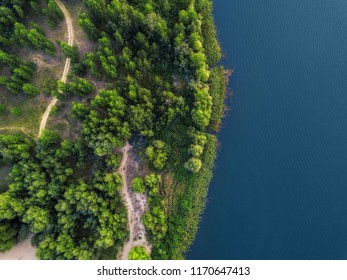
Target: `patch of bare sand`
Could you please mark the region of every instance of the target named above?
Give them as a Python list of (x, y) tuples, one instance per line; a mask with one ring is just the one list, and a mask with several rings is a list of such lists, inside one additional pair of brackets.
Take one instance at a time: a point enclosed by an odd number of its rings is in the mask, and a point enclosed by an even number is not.
[(36, 254), (36, 248), (31, 245), (31, 237), (28, 238), (18, 243), (14, 246), (13, 246), (11, 250), (3, 253), (0, 253), (0, 260), (35, 260), (37, 259)]

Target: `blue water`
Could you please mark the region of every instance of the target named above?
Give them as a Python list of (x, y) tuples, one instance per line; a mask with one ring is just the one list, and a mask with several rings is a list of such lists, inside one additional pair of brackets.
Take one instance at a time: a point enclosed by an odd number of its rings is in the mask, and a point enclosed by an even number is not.
[(347, 0), (215, 0), (215, 18), (221, 43), (225, 56), (223, 63), (227, 68), (235, 68), (235, 73), (229, 82), (234, 94), (229, 104), (229, 112), (219, 136), (221, 147), (213, 181), (210, 187), (209, 200), (197, 238), (188, 255), (188, 259), (347, 259), (347, 37)]

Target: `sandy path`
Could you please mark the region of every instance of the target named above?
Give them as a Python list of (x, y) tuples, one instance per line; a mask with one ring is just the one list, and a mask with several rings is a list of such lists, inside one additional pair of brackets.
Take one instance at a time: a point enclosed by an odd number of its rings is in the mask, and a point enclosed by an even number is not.
[[(134, 194), (131, 190), (127, 177), (127, 166), (129, 156), (129, 152), (132, 147), (127, 141), (126, 144), (122, 149), (123, 155), (122, 161), (118, 170), (121, 175), (123, 179), (123, 185), (121, 193), (125, 204), (127, 208), (128, 221), (129, 233), (129, 240), (125, 244), (119, 253), (118, 259), (127, 260), (129, 252), (133, 247), (138, 246), (144, 246), (148, 252), (151, 252), (151, 247), (148, 242), (145, 235), (145, 229), (140, 217), (139, 213), (139, 205), (135, 204), (143, 204), (146, 199), (145, 195), (141, 194)], [(141, 208), (140, 213), (142, 213)]]
[[(32, 260), (36, 259), (36, 248), (31, 245), (31, 236), (26, 239), (26, 240), (22, 241), (17, 244), (8, 252), (0, 253), (0, 260)], [(59, 0), (55, 0), (55, 1), (62, 11), (65, 17), (66, 22), (68, 31), (68, 45), (72, 46), (73, 44), (74, 32), (71, 18), (68, 12), (63, 3)], [(49, 114), (52, 108), (58, 100), (54, 97), (46, 109), (42, 117), (38, 134), (38, 138), (41, 138), (42, 132), (45, 128)], [(70, 58), (66, 58), (64, 69), (61, 79), (62, 82), (66, 82), (67, 75), (69, 71), (71, 62)], [(3, 129), (14, 129), (21, 130), (24, 132), (23, 128), (17, 127), (19, 128), (10, 127), (8, 128), (0, 128)]]
[[(66, 21), (68, 32), (68, 45), (73, 47), (74, 32), (71, 18), (66, 8), (63, 3), (59, 0), (55, 0), (55, 1), (62, 11), (64, 15)], [(39, 138), (41, 137), (42, 133), (46, 126), (47, 121), (50, 113), (53, 107), (57, 102), (58, 100), (54, 97), (47, 107), (42, 117), (39, 130), (38, 137)], [(67, 58), (65, 62), (64, 70), (61, 79), (62, 82), (66, 83), (67, 76), (70, 68), (71, 63), (71, 59)]]

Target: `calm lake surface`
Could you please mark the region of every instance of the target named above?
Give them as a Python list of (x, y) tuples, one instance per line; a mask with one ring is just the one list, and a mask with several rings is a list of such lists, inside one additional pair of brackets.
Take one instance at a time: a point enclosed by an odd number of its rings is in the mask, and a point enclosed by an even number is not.
[(230, 110), (219, 135), (221, 147), (213, 181), (210, 187), (209, 200), (197, 238), (188, 255), (188, 259), (347, 259), (347, 0), (215, 0), (215, 18), (221, 43), (225, 56), (223, 63), (227, 68), (235, 68), (235, 73), (229, 82), (234, 94), (229, 104)]

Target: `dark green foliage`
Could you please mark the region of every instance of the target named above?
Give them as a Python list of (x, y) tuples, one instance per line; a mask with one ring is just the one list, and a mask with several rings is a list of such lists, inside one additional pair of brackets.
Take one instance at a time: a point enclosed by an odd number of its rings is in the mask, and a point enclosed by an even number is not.
[[(120, 247), (127, 238), (127, 214), (119, 196), (122, 180), (115, 172), (121, 160), (118, 151), (132, 136), (139, 141), (138, 154), (149, 159), (147, 167), (163, 173), (150, 173), (142, 178), (135, 178), (132, 184), (133, 190), (148, 193), (149, 209), (142, 218), (153, 246), (152, 259), (181, 259), (194, 238), (205, 202), (208, 187), (211, 177), (216, 148), (216, 137), (207, 133), (207, 129), (215, 130), (220, 122), (225, 85), (225, 80), (211, 68), (220, 58), (220, 51), (213, 23), (210, 0), (147, 1), (99, 0), (85, 0), (86, 12), (79, 15), (79, 23), (97, 46), (79, 62), (77, 49), (61, 43), (64, 53), (74, 61), (73, 75), (98, 78), (98, 85), (106, 85), (95, 96), (91, 96), (95, 91), (94, 85), (87, 80), (73, 76), (68, 83), (48, 81), (43, 84), (43, 92), (63, 98), (70, 97), (81, 101), (72, 103), (73, 116), (81, 123), (81, 137), (75, 142), (61, 141), (56, 134), (47, 131), (34, 143), (18, 138), (0, 138), (0, 149), (1, 161), (12, 163), (11, 182), (7, 192), (0, 194), (0, 223), (12, 224), (3, 230), (29, 228), (38, 244), (38, 256), (43, 259), (91, 259), (110, 255), (110, 251)], [(35, 70), (9, 54), (0, 52), (0, 65), (7, 65), (12, 77), (0, 77), (0, 83), (14, 93), (35, 92), (34, 88), (28, 86)], [(52, 52), (50, 43), (38, 26), (25, 27), (19, 16), (15, 20), (9, 19), (13, 28), (2, 27), (11, 33), (0, 38), (0, 44), (16, 41), (23, 45)], [(150, 258), (142, 248), (134, 248), (129, 257), (133, 259)], [(18, 231), (10, 233), (11, 238), (0, 243), (8, 247), (18, 240)], [(55, 15), (56, 6), (51, 3), (50, 11)]]
[(194, 240), (200, 221), (201, 214), (205, 207), (208, 188), (210, 182), (213, 174), (212, 173), (216, 156), (217, 140), (214, 135), (207, 134), (207, 140), (203, 154), (201, 158), (202, 166), (199, 172), (193, 175), (190, 172), (182, 170), (177, 170), (174, 176), (175, 180), (174, 187), (184, 186), (184, 192), (176, 198), (178, 202), (168, 219), (168, 231), (164, 238), (157, 246), (153, 253), (153, 257), (161, 259), (165, 258), (174, 259), (182, 259), (191, 244)]
[(26, 94), (27, 93), (34, 95), (38, 91), (31, 86), (26, 85), (23, 90), (23, 86), (26, 84), (30, 84), (36, 70), (36, 65), (33, 63), (27, 61), (23, 61), (18, 57), (5, 51), (0, 50), (0, 65), (10, 73), (10, 77), (0, 76), (0, 86), (6, 87), (11, 93), (15, 94), (19, 94), (27, 90)]
[(64, 18), (64, 14), (54, 0), (45, 0), (47, 3), (47, 8), (46, 8), (42, 11), (49, 19), (49, 24), (53, 27), (54, 27)]
[(63, 51), (65, 56), (69, 58), (74, 62), (77, 62), (79, 59), (79, 55), (78, 48), (75, 46), (70, 46), (66, 43), (65, 42), (61, 42), (60, 45)]
[[(174, 5), (167, 1), (120, 1), (86, 0), (87, 12), (80, 17), (80, 23), (93, 40), (98, 40), (98, 45), (95, 51), (87, 55), (85, 63), (92, 76), (113, 83), (116, 90), (114, 96), (120, 99), (116, 104), (125, 104), (125, 114), (114, 118), (109, 113), (113, 110), (104, 103), (96, 103), (97, 97), (88, 104), (74, 104), (75, 115), (83, 121), (83, 134), (99, 155), (105, 155), (122, 143), (121, 139), (128, 139), (131, 134), (143, 137), (146, 142), (144, 153), (150, 161), (154, 169), (173, 172), (175, 180), (184, 190), (179, 199), (179, 206), (175, 205), (170, 215), (167, 215), (167, 195), (162, 185), (153, 174), (145, 178), (144, 182), (148, 189), (150, 210), (142, 217), (154, 247), (154, 258), (182, 258), (194, 236), (198, 220), (202, 210), (214, 160), (215, 138), (205, 133), (212, 121), (211, 127), (216, 125), (221, 116), (220, 111), (223, 100), (218, 97), (224, 95), (225, 81), (211, 76), (211, 66), (219, 61), (221, 54), (212, 17), (212, 4), (210, 0), (188, 0), (176, 1)], [(192, 237), (181, 238), (182, 230), (188, 220), (192, 222)], [(142, 182), (136, 178), (135, 186), (143, 190)], [(127, 124), (125, 129), (118, 130), (122, 124)], [(151, 184), (151, 177), (156, 183)], [(114, 123), (108, 127), (106, 123)], [(167, 240), (172, 240), (171, 246)]]
[(126, 102), (124, 98), (120, 96), (117, 90), (101, 90), (97, 96), (91, 102), (90, 106), (86, 106), (82, 104), (76, 103), (73, 104), (73, 112), (75, 116), (83, 121), (83, 135), (87, 142), (89, 147), (93, 149), (97, 156), (103, 156), (107, 154), (111, 154), (114, 149), (123, 145), (125, 140), (130, 138), (131, 135), (128, 123), (124, 119), (126, 112)]
[(0, 252), (6, 251), (10, 249), (11, 247), (17, 243), (18, 230), (18, 226), (17, 224), (7, 220), (3, 220), (5, 221), (0, 221)]
[(25, 62), (13, 68), (11, 77), (8, 81), (6, 85), (6, 86), (11, 93), (16, 94), (23, 92), (23, 87), (24, 85), (32, 80), (34, 73), (36, 69), (36, 65), (32, 63), (26, 62)]
[(6, 111), (6, 105), (1, 103), (0, 103), (0, 115), (5, 113)]
[(99, 44), (98, 52), (88, 54), (87, 58), (86, 63), (91, 70), (91, 73), (96, 77), (104, 76), (108, 79), (113, 79), (117, 78), (117, 68), (118, 64), (117, 59), (113, 51), (113, 47), (111, 42), (108, 36), (104, 33), (102, 33), (102, 37), (98, 40)]
[(1, 7), (0, 14), (1, 12), (0, 31), (0, 45), (3, 44), (7, 45), (13, 34), (14, 24), (17, 22), (22, 22), (22, 21), (24, 17), (24, 7), (27, 1), (23, 0), (16, 0), (14, 1), (8, 0), (6, 1), (2, 1), (1, 3)]
[[(45, 130), (41, 138), (34, 143), (29, 142), (20, 136), (0, 136), (0, 151), (2, 159), (14, 163), (11, 174), (14, 179), (7, 192), (0, 194), (0, 231), (7, 231), (9, 235), (0, 240), (0, 246), (1, 250), (9, 249), (18, 239), (18, 231), (13, 231), (23, 225), (28, 225), (31, 232), (35, 233), (38, 244), (37, 255), (43, 259), (95, 259), (99, 253), (124, 241), (126, 237), (126, 213), (117, 193), (121, 185), (121, 178), (114, 173), (107, 172), (105, 159), (94, 156), (92, 160), (97, 164), (89, 180), (74, 180), (74, 169), (85, 162), (85, 154), (94, 155), (82, 141), (74, 143), (66, 140), (62, 142), (56, 133)], [(21, 236), (25, 231), (21, 230)]]
[(62, 98), (69, 96), (75, 96), (73, 95), (83, 96), (81, 97), (91, 94), (95, 91), (95, 88), (93, 84), (87, 80), (86, 80), (82, 78), (74, 77), (67, 83), (65, 83), (61, 81), (58, 81), (57, 85), (57, 89), (56, 93), (57, 97)]
[(56, 50), (54, 44), (46, 38), (45, 34), (41, 30), (36, 27), (38, 26), (34, 26), (30, 29), (27, 29), (22, 23), (16, 22), (14, 25), (14, 38), (20, 45), (25, 46), (31, 47), (35, 49), (40, 49), (45, 51), (49, 54), (52, 55), (54, 54)]
[(43, 93), (49, 96), (55, 94), (56, 94), (57, 90), (57, 80), (51, 79), (45, 79), (42, 83), (40, 87)]

